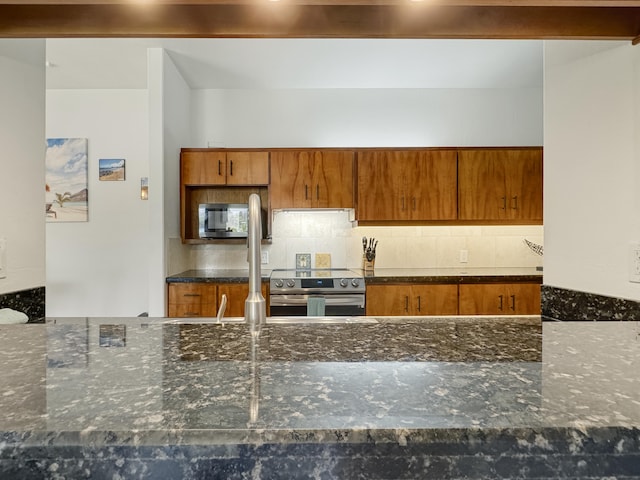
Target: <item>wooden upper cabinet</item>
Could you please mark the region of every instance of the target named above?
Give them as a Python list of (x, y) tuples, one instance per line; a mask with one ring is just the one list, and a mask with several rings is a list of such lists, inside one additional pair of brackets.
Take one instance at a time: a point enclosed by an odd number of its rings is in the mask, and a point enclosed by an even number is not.
[(269, 181), (269, 153), (260, 151), (242, 152), (204, 151), (183, 151), (181, 155), (182, 185), (267, 185)]
[(354, 156), (353, 151), (315, 150), (306, 150), (302, 151), (275, 151), (271, 153), (271, 188), (270, 195), (272, 209), (287, 208), (353, 208), (354, 202), (354, 185), (353, 178)]
[(226, 185), (267, 185), (269, 182), (269, 152), (226, 152)]
[(481, 149), (461, 150), (458, 154), (458, 164), (459, 220), (494, 220), (514, 222), (532, 221), (541, 223), (543, 216), (543, 171), (542, 148), (533, 149)]
[(224, 152), (188, 151), (181, 153), (182, 185), (222, 185), (226, 183), (226, 156)]
[(457, 215), (457, 166), (455, 150), (409, 150), (405, 151), (365, 151), (358, 155), (358, 206), (357, 219), (364, 221), (383, 221), (404, 220), (417, 221), (440, 220), (455, 220)]

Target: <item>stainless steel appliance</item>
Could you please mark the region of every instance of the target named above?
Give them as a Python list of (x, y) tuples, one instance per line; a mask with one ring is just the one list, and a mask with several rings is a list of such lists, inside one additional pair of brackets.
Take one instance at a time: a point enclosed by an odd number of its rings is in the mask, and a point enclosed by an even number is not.
[[(248, 238), (249, 210), (249, 204), (207, 203), (209, 204), (199, 204), (198, 213), (198, 232), (200, 238)], [(262, 209), (260, 211), (262, 230), (262, 238), (265, 238), (266, 232), (266, 210)]]
[(346, 269), (318, 269), (314, 270), (273, 270), (270, 279), (270, 313), (271, 317), (296, 316), (361, 316), (365, 314), (365, 284), (363, 276), (358, 272)]

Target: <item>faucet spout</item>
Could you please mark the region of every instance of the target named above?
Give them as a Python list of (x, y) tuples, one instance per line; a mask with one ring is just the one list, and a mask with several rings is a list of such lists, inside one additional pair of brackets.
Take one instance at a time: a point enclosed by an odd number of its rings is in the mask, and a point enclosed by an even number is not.
[(262, 227), (261, 203), (259, 195), (254, 193), (249, 196), (248, 240), (249, 284), (249, 294), (245, 302), (245, 321), (249, 326), (250, 332), (254, 335), (258, 334), (262, 326), (266, 321), (266, 302), (261, 292), (261, 249)]

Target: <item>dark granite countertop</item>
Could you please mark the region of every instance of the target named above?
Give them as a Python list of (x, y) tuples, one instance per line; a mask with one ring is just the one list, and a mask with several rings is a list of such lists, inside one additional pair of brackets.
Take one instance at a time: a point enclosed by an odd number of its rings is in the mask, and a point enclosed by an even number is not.
[[(224, 283), (243, 283), (248, 282), (248, 268), (246, 269), (198, 269), (188, 270), (184, 272), (170, 276), (166, 278), (166, 283), (182, 283), (201, 282)], [(261, 269), (262, 282), (268, 282), (271, 274), (271, 269)]]
[[(464, 283), (509, 282), (542, 282), (542, 272), (533, 267), (487, 267), (485, 268), (451, 268), (377, 269), (372, 273), (365, 274), (361, 269), (351, 269), (364, 275), (368, 284), (401, 283), (433, 283), (437, 282)], [(170, 283), (183, 282), (207, 282), (232, 283), (248, 281), (248, 269), (194, 269), (167, 277), (166, 281)], [(263, 282), (268, 281), (271, 273), (271, 269), (263, 269), (261, 273)]]
[[(48, 475), (19, 478), (59, 478), (50, 473), (66, 471), (68, 479), (104, 470), (106, 478), (156, 478), (153, 468), (176, 468), (167, 478), (421, 478), (428, 473), (440, 478), (506, 478), (508, 471), (520, 478), (556, 478), (568, 472), (605, 476), (612, 464), (591, 459), (599, 455), (631, 456), (637, 466), (640, 419), (640, 322), (541, 322), (539, 317), (391, 317), (364, 324), (266, 324), (257, 340), (249, 335), (245, 326), (230, 319), (221, 324), (148, 318), (52, 318), (42, 325), (0, 325), (0, 404), (4, 415), (0, 416), (0, 474), (31, 468)], [(326, 475), (296, 475), (317, 469)], [(216, 464), (218, 476), (208, 476)], [(33, 458), (45, 458), (34, 467)]]
[(420, 268), (410, 269), (376, 268), (373, 273), (367, 272), (365, 276), (367, 284), (401, 283), (476, 283), (503, 282), (542, 282), (543, 272), (538, 270), (534, 267), (484, 267), (482, 268)]

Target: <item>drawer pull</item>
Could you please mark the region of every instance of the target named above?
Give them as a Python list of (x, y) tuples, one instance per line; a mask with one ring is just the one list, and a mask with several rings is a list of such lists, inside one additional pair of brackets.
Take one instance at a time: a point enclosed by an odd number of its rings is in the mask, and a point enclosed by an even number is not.
[(421, 312), (421, 296), (418, 296), (417, 299), (417, 303), (418, 303), (417, 307), (417, 311), (420, 312)]
[(201, 294), (197, 293), (186, 293), (182, 295), (185, 297), (198, 297), (202, 296)]
[(511, 306), (511, 310), (515, 311), (516, 307), (516, 297), (515, 295), (511, 295), (512, 304)]
[(503, 311), (503, 295), (499, 295), (499, 304), (498, 309), (501, 311)]

